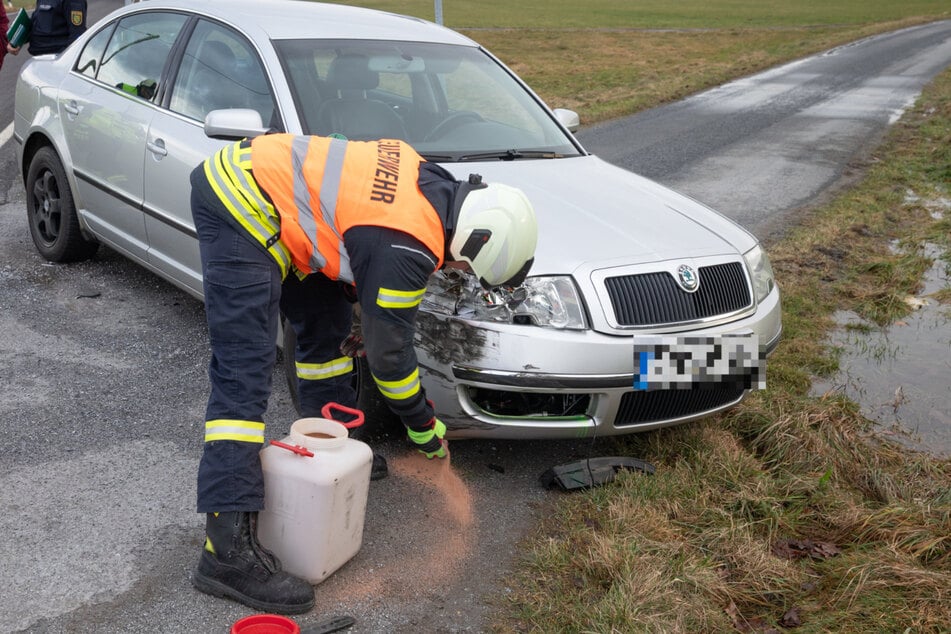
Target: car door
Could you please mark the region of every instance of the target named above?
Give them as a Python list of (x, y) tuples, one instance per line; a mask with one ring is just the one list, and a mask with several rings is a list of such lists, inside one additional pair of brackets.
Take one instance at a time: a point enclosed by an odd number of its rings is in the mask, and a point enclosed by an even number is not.
[(149, 129), (145, 165), (145, 195), (146, 225), (150, 244), (149, 263), (198, 296), (202, 291), (202, 276), (196, 235), (190, 209), (190, 172), (226, 142), (207, 138), (203, 132), (204, 117), (212, 110), (228, 108), (250, 108), (258, 111), (264, 124), (281, 129), (272, 91), (259, 56), (247, 39), (231, 29), (213, 21), (199, 20), (187, 43), (179, 67), (166, 95), (167, 109), (153, 118)]
[(151, 12), (127, 17), (104, 28), (91, 38), (80, 55), (75, 69), (61, 85), (60, 102), (64, 131), (78, 188), (79, 211), (93, 230), (107, 242), (133, 259), (145, 262), (148, 242), (145, 222), (142, 214), (143, 184), (143, 166), (147, 131), (157, 108), (152, 102), (170, 50), (187, 19), (184, 15), (166, 12)]

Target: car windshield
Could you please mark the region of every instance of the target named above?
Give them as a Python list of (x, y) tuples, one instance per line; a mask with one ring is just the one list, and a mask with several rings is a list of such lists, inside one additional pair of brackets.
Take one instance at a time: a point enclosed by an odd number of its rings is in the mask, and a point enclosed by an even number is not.
[(407, 140), (426, 158), (445, 162), (473, 160), (514, 160), (526, 158), (554, 158), (580, 155), (578, 147), (530, 92), (490, 56), (479, 48), (427, 43), (374, 41), (288, 40), (275, 43), (295, 100), (304, 134), (337, 135), (353, 140), (392, 138)]

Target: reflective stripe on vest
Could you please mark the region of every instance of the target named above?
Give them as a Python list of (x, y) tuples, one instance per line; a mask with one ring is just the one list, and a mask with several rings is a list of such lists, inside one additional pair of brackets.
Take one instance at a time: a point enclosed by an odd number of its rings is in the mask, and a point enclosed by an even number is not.
[(379, 226), (398, 230), (413, 236), (425, 245), (436, 258), (434, 270), (443, 263), (445, 232), (440, 216), (418, 188), (419, 164), (424, 160), (409, 145), (395, 139), (372, 142), (349, 141), (325, 137), (270, 134), (252, 139), (252, 173), (257, 184), (269, 197), (281, 219), (281, 241), (287, 248), (294, 266), (304, 274), (319, 270), (330, 279), (354, 283), (349, 258), (342, 237), (350, 227), (361, 225)]
[(289, 251), (280, 241), (280, 218), (272, 204), (266, 199), (249, 173), (251, 166), (251, 146), (241, 147), (241, 142), (227, 146), (205, 161), (204, 166), (205, 175), (216, 194), (232, 215), (243, 228), (272, 255), (281, 268), (282, 276), (286, 276), (291, 261)]
[[(336, 205), (346, 151), (346, 141), (339, 139), (331, 139), (324, 163), (324, 169), (320, 185), (319, 205), (323, 224), (332, 229), (337, 240), (336, 251), (339, 262), (338, 271), (335, 278), (350, 283), (354, 282), (349, 260), (349, 256), (344, 247), (341, 235), (337, 232)], [(305, 163), (310, 148), (309, 137), (294, 137), (291, 148), (291, 158), (293, 169), (293, 178), (294, 202), (298, 212), (298, 222), (305, 235), (310, 239), (311, 256), (309, 262), (310, 271), (324, 270), (329, 260), (321, 253), (318, 242), (319, 234), (314, 212), (310, 203), (310, 191), (306, 176)]]
[(210, 442), (224, 440), (263, 444), (265, 426), (264, 422), (222, 419), (206, 420), (204, 442)]

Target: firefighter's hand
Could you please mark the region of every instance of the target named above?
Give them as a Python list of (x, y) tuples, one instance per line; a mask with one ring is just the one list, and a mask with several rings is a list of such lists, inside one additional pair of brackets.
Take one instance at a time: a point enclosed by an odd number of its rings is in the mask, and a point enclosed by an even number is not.
[(343, 355), (351, 358), (364, 357), (366, 356), (362, 334), (361, 321), (362, 313), (360, 304), (358, 302), (353, 304), (352, 324), (350, 333), (343, 341), (340, 345), (340, 351)]
[(424, 428), (407, 428), (409, 438), (419, 452), (429, 459), (436, 458), (446, 458), (448, 455), (448, 443), (444, 438), (447, 430), (445, 424), (434, 416)]
[(353, 358), (364, 357), (366, 356), (362, 334), (359, 322), (354, 322), (350, 333), (343, 341), (340, 345), (340, 352), (345, 356)]

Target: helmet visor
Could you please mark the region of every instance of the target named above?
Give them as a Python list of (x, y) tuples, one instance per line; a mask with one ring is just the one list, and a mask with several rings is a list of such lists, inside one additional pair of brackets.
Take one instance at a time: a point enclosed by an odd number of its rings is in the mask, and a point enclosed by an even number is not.
[(480, 283), (485, 290), (492, 290), (493, 288), (504, 287), (516, 287), (521, 286), (524, 282), (530, 269), (533, 264), (534, 258), (530, 258), (511, 278), (500, 283), (494, 284), (489, 283), (485, 278), (480, 278)]

